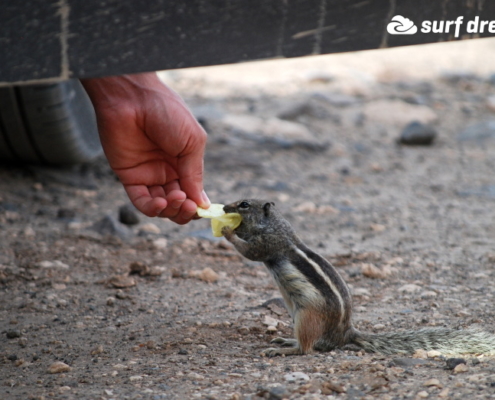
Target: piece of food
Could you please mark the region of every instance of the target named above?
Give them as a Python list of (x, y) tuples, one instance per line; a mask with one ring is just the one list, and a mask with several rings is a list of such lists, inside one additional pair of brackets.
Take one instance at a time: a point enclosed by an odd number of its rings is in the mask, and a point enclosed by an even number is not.
[(210, 209), (203, 209), (198, 207), (197, 212), (198, 216), (205, 218), (211, 218), (211, 224), (212, 228), (213, 236), (217, 237), (221, 237), (222, 233), (221, 231), (224, 226), (228, 226), (235, 230), (240, 224), (242, 220), (241, 214), (235, 213), (225, 213), (223, 210), (224, 205), (220, 204), (211, 204)]

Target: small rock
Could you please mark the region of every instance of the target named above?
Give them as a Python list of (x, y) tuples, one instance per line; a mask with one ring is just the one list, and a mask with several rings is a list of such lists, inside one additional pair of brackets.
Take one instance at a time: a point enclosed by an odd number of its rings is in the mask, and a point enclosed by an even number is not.
[(453, 370), (453, 371), (455, 374), (464, 373), (468, 371), (469, 369), (469, 367), (465, 364), (458, 364)]
[(53, 374), (61, 373), (65, 372), (69, 372), (71, 369), (71, 367), (63, 362), (59, 361), (57, 361), (52, 364), (51, 364), (47, 370), (48, 373)]
[(423, 385), (424, 386), (428, 387), (435, 386), (439, 388), (442, 388), (443, 386), (438, 379), (436, 379), (432, 378), (424, 382)]
[(420, 297), (424, 299), (431, 298), (433, 298), (437, 296), (437, 293), (433, 291), (424, 291), (420, 293)]
[(420, 398), (425, 398), (429, 397), (429, 396), (428, 392), (424, 391), (421, 391), (417, 393), (417, 396)]
[(13, 361), (13, 362), (18, 360), (18, 356), (15, 354), (11, 354), (7, 356), (7, 358), (9, 361)]
[(403, 130), (401, 134), (399, 139), (399, 143), (406, 145), (421, 145), (426, 146), (432, 144), (437, 136), (437, 131), (432, 126), (424, 124), (414, 121), (407, 125)]
[(399, 100), (379, 100), (365, 104), (363, 112), (367, 120), (374, 121), (387, 125), (404, 126), (414, 121), (425, 124), (435, 122), (438, 118), (437, 114), (429, 107), (422, 105), (412, 105)]
[(383, 324), (375, 324), (373, 327), (374, 330), (381, 330), (385, 329), (385, 325)]
[(132, 226), (137, 224), (141, 221), (136, 211), (135, 207), (129, 204), (126, 204), (119, 207), (119, 221), (123, 224)]
[(423, 359), (427, 359), (428, 357), (427, 352), (425, 350), (421, 349), (417, 349), (413, 355), (412, 357), (414, 358)]
[(192, 372), (187, 375), (188, 377), (189, 378), (193, 380), (203, 380), (206, 378), (202, 375), (194, 372)]
[(284, 375), (284, 379), (288, 382), (307, 381), (310, 379), (308, 375), (302, 372), (298, 371), (294, 372)]
[(130, 376), (129, 379), (130, 382), (135, 382), (139, 381), (143, 379), (143, 377), (139, 375), (133, 375), (135, 376)]
[(353, 288), (352, 290), (352, 294), (357, 297), (364, 296), (370, 296), (370, 292), (368, 289), (364, 288)]
[(417, 285), (413, 284), (407, 284), (402, 286), (397, 290), (401, 293), (415, 293), (421, 290), (421, 287)]
[(382, 279), (386, 278), (388, 274), (377, 267), (374, 264), (370, 263), (363, 263), (361, 266), (361, 273), (365, 276), (371, 278), (378, 279)]
[(277, 387), (270, 388), (268, 391), (268, 400), (280, 400), (288, 398), (290, 394), (284, 386), (275, 386)]
[(427, 357), (430, 358), (434, 358), (439, 357), (443, 354), (439, 351), (435, 350), (431, 350), (427, 352)]
[(19, 330), (8, 330), (6, 333), (6, 337), (9, 339), (20, 338), (21, 336), (21, 331)]
[(267, 315), (264, 318), (264, 320), (262, 322), (263, 325), (268, 326), (272, 326), (277, 327), (280, 321), (274, 318)]
[(187, 350), (183, 349), (179, 349), (178, 354), (181, 355), (187, 355), (189, 354)]
[(489, 96), (488, 96), (486, 100), (486, 105), (487, 107), (490, 111), (495, 112), (495, 96), (493, 95)]
[(41, 268), (52, 268), (69, 269), (69, 266), (66, 264), (58, 260), (54, 260), (56, 261), (42, 261), (36, 264), (35, 266)]
[[(156, 249), (161, 250), (166, 248), (168, 244), (168, 242), (166, 238), (158, 238), (153, 241), (153, 244)], [(211, 231), (210, 228), (209, 231)]]
[(276, 333), (278, 329), (277, 328), (276, 326), (268, 326), (266, 330), (267, 335), (268, 334), (272, 334)]
[(160, 228), (156, 225), (152, 223), (146, 223), (148, 224), (143, 224), (139, 229), (140, 232), (155, 234), (160, 234), (161, 232)]
[(136, 282), (134, 278), (127, 275), (118, 275), (109, 279), (108, 283), (114, 287), (117, 288), (126, 288), (131, 287), (136, 285)]
[(444, 398), (448, 397), (449, 393), (449, 388), (447, 388), (443, 389), (439, 394), (438, 392), (438, 397), (443, 398)]
[(36, 233), (32, 227), (29, 226), (25, 228), (23, 232), (24, 236), (25, 236), (29, 238), (33, 238), (32, 237), (36, 236)]
[(446, 361), (446, 368), (450, 370), (451, 370), (455, 369), (458, 365), (467, 363), (465, 359), (461, 358), (448, 358)]
[(132, 262), (129, 266), (130, 274), (138, 274), (141, 276), (146, 276), (150, 274), (150, 267), (145, 264), (141, 262)]
[(288, 120), (293, 120), (302, 115), (307, 114), (311, 109), (311, 104), (307, 101), (303, 101), (299, 102), (290, 104), (278, 112), (277, 117), (281, 119)]
[(71, 220), (75, 218), (76, 216), (76, 211), (73, 209), (64, 208), (60, 208), (57, 212), (57, 218), (60, 219), (67, 220)]
[(202, 280), (206, 282), (211, 283), (217, 282), (220, 278), (220, 277), (214, 270), (209, 267), (207, 267), (200, 271), (192, 271), (189, 273), (189, 277), (196, 278)]
[(116, 300), (115, 297), (108, 297), (106, 301), (106, 304), (109, 306), (114, 306)]
[(92, 225), (91, 229), (97, 232), (102, 235), (109, 235), (116, 236), (123, 240), (129, 239), (132, 235), (132, 231), (113, 217), (112, 215), (107, 215)]
[(335, 393), (333, 392), (339, 393), (343, 393), (346, 391), (344, 387), (340, 384), (335, 382), (329, 381), (321, 383), (321, 390), (322, 394), (327, 395), (332, 395)]

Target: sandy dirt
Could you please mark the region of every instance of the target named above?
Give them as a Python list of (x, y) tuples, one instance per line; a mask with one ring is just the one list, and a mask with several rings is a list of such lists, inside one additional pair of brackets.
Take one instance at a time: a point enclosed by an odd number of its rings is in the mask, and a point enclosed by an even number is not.
[[(162, 78), (183, 95), (208, 132), (205, 185), (212, 201), (226, 203), (245, 197), (265, 198), (276, 203), (309, 246), (334, 263), (354, 293), (355, 325), (363, 331), (378, 332), (427, 327), (475, 327), (494, 332), (495, 224), (495, 91), (493, 41), (482, 41), (249, 64), (163, 73)], [(0, 176), (0, 399), (350, 399), (495, 398), (495, 358), (469, 354), (455, 370), (443, 355), (418, 353), (414, 356), (386, 356), (338, 350), (327, 353), (272, 359), (260, 355), (274, 336), (291, 337), (291, 321), (264, 266), (241, 258), (225, 240), (211, 238), (208, 221), (200, 220), (182, 227), (167, 221), (139, 216), (140, 222), (129, 227), (117, 221), (119, 207), (129, 203), (122, 188), (104, 160), (66, 170), (32, 167), (1, 167)], [(432, 126), (438, 135), (430, 146), (408, 146), (396, 143), (406, 124), (417, 120)]]

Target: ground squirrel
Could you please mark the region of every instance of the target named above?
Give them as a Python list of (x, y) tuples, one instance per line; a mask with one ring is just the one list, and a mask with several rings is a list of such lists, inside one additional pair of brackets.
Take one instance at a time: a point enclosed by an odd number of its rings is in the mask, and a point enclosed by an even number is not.
[(379, 352), (384, 354), (405, 353), (412, 353), (419, 349), (430, 350), (437, 350), (445, 354), (480, 353), (495, 354), (495, 336), (488, 333), (474, 330), (458, 330), (442, 328), (430, 328), (413, 331), (373, 334), (360, 332), (352, 325), (352, 298), (348, 287), (336, 269), (324, 258), (307, 247), (296, 234), (291, 226), (271, 202), (249, 199), (236, 202), (224, 207), (226, 213), (239, 213), (242, 217), (242, 224), (234, 230), (225, 226), (222, 231), (226, 239), (233, 244), (238, 251), (248, 259), (263, 262), (271, 273), (281, 292), (287, 308), (293, 319), (296, 339), (275, 338), (272, 342), (285, 346), (280, 348), (270, 348), (262, 352), (267, 356), (304, 354), (313, 351), (329, 351), (336, 348), (355, 347), (371, 352)]

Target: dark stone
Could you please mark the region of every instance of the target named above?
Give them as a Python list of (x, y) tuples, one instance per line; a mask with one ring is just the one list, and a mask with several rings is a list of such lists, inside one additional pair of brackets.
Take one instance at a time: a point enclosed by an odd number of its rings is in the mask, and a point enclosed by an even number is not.
[(403, 130), (399, 139), (399, 143), (406, 145), (422, 145), (424, 146), (431, 145), (435, 139), (437, 135), (437, 131), (432, 126), (424, 124), (417, 122), (410, 122)]
[(187, 355), (189, 354), (187, 350), (183, 349), (180, 349), (178, 353), (180, 355)]
[(70, 220), (75, 218), (76, 214), (75, 210), (71, 209), (64, 208), (60, 208), (57, 212), (57, 218), (62, 219)]
[(446, 361), (446, 368), (449, 370), (453, 370), (457, 365), (462, 364), (467, 364), (466, 360), (462, 358), (448, 358)]
[(270, 388), (268, 391), (268, 399), (271, 400), (278, 400), (282, 399), (287, 398), (289, 397), (289, 393), (285, 387), (283, 386), (275, 386), (277, 387)]
[(139, 223), (140, 221), (139, 217), (136, 211), (135, 207), (129, 204), (125, 204), (119, 208), (119, 221), (124, 224), (127, 225), (135, 225)]
[(109, 235), (116, 236), (122, 239), (128, 239), (132, 235), (132, 231), (129, 230), (126, 226), (122, 224), (110, 215), (106, 215), (100, 220), (94, 224), (93, 223), (92, 229), (102, 235)]
[(19, 330), (8, 330), (6, 333), (6, 335), (8, 339), (12, 339), (21, 337), (21, 331)]
[(7, 356), (8, 360), (12, 361), (16, 361), (18, 358), (19, 357), (15, 354), (11, 354)]

